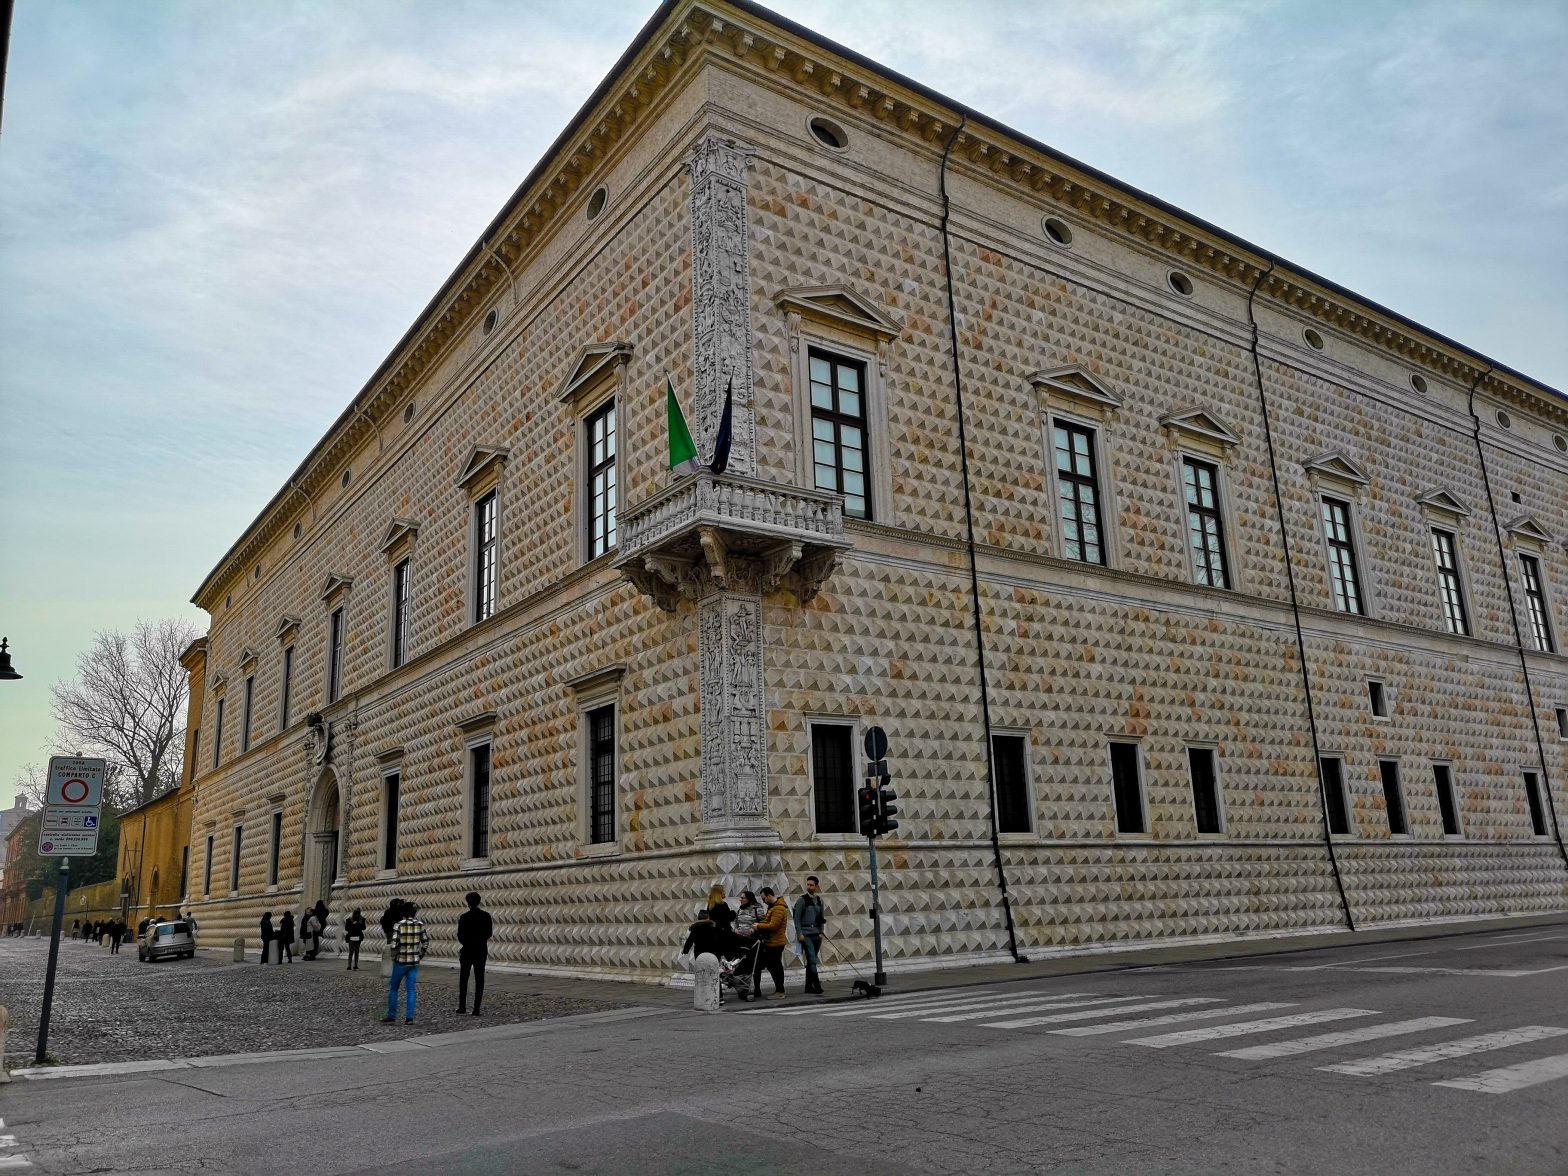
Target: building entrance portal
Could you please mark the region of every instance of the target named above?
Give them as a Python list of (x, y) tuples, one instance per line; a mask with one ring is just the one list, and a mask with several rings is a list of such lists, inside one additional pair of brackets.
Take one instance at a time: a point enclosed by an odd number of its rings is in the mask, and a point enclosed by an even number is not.
[(303, 874), (306, 885), (306, 905), (313, 905), (319, 900), (331, 905), (331, 891), (340, 871), (340, 803), (336, 777), (330, 769), (323, 773), (317, 784), (307, 816), (306, 864)]

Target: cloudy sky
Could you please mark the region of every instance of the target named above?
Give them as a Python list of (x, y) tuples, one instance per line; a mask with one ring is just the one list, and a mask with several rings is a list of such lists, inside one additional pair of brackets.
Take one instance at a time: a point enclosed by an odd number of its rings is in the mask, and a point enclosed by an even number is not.
[[(0, 683), (0, 798), (21, 764), (39, 758), (52, 738), (47, 694), (99, 628), (127, 627), (139, 617), (202, 616), (187, 601), (197, 585), (357, 390), (654, 9), (653, 0), (310, 0), (135, 0), (17, 0), (0, 145), (0, 632), (10, 637), (23, 682)], [(1454, 3), (1431, 0), (856, 0), (776, 0), (783, 14), (1094, 165), (1561, 389), (1568, 386), (1568, 88), (1568, 8), (1558, 0)]]

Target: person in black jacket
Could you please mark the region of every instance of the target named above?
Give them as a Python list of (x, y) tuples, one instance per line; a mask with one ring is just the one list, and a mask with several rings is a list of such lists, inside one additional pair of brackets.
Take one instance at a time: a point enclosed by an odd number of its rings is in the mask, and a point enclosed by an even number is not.
[(358, 970), (360, 946), (363, 940), (367, 924), (359, 908), (354, 908), (351, 915), (344, 923), (344, 934), (348, 957), (347, 970)]
[[(260, 962), (263, 966), (268, 962), (272, 944), (277, 937), (272, 920), (272, 912), (267, 910), (261, 918), (259, 928), (261, 943), (261, 951)], [(282, 963), (281, 950), (278, 963)]]
[(480, 908), (481, 896), (476, 892), (470, 892), (464, 897), (469, 909), (459, 917), (457, 928), (457, 936), (460, 947), (459, 958), (460, 969), (458, 1014), (466, 1014), (466, 995), (471, 971), (474, 979), (474, 996), (472, 1016), (480, 1016), (488, 949), (488, 942), (493, 933), (493, 922), (490, 914)]
[(292, 946), (295, 941), (295, 920), (291, 911), (285, 911), (278, 926), (276, 938), (278, 945), (278, 963), (282, 963), (286, 954), (289, 963), (293, 962)]

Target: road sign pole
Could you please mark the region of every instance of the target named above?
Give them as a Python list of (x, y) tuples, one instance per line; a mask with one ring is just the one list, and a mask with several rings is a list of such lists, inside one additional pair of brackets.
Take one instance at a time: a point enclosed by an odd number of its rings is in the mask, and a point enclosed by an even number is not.
[(35, 1061), (36, 1066), (44, 1064), (46, 1059), (51, 1010), (69, 881), (69, 857), (61, 857), (57, 885), (50, 948), (46, 974)]
[(887, 978), (883, 968), (883, 956), (879, 906), (878, 865), (875, 838), (868, 838), (870, 857), (871, 902), (871, 916), (873, 928), (875, 968), (872, 982), (879, 986), (887, 985)]

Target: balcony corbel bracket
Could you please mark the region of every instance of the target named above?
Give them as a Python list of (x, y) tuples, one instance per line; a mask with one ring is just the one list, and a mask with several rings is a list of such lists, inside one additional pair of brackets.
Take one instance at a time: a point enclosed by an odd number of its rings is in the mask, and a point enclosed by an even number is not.
[(722, 536), (716, 528), (711, 526), (699, 527), (698, 535), (709, 573), (720, 588), (729, 588), (731, 577), (728, 553)]

